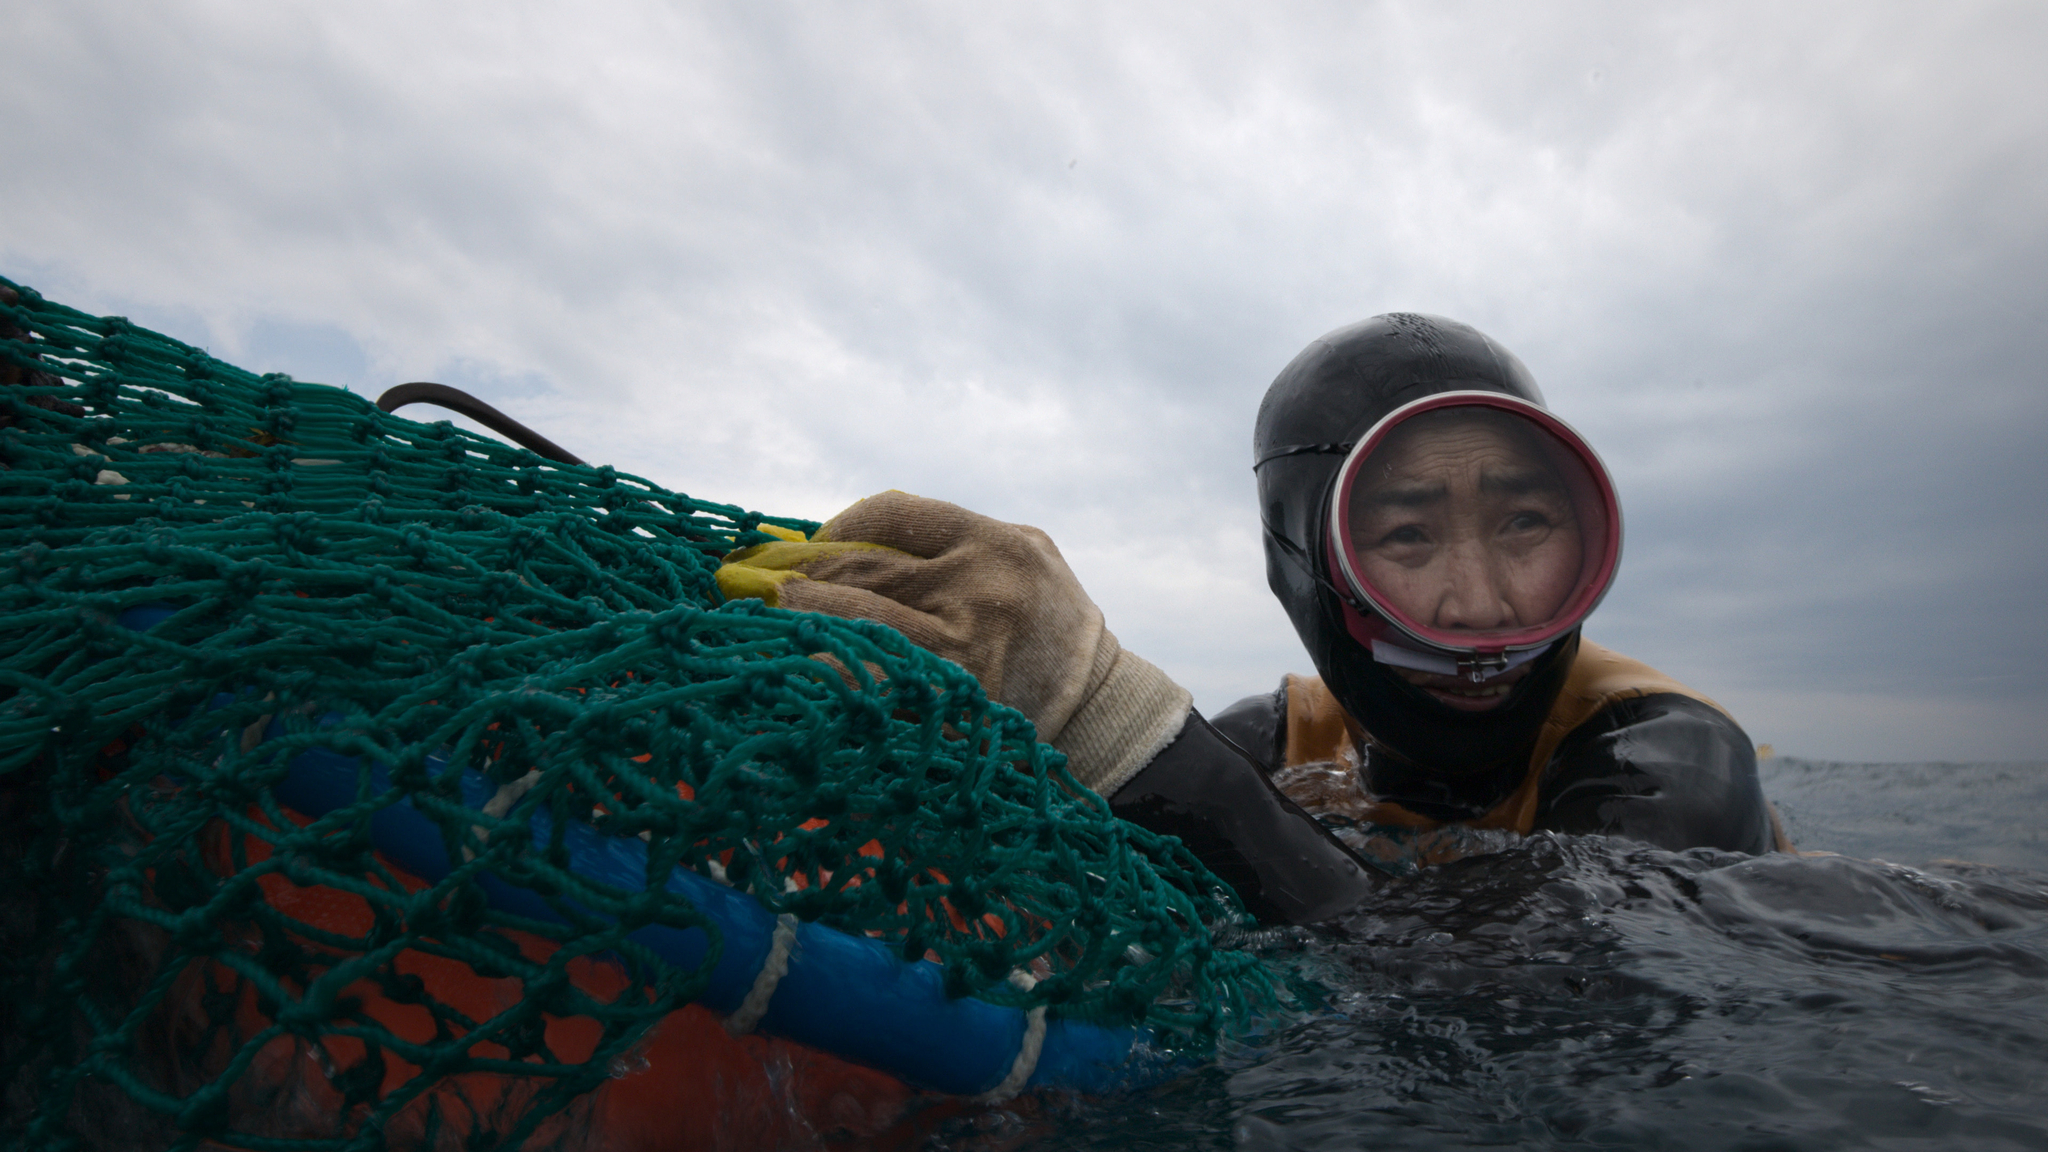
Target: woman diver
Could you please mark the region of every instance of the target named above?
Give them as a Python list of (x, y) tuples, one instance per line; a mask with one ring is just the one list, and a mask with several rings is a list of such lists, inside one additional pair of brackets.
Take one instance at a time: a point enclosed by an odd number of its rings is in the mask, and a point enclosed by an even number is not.
[(1318, 675), (1295, 676), (1206, 720), (1163, 671), (1122, 649), (1045, 534), (897, 491), (861, 500), (805, 539), (735, 552), (718, 576), (726, 595), (882, 622), (974, 673), (991, 697), (1021, 710), (1119, 816), (1181, 838), (1267, 922), (1316, 922), (1355, 907), (1374, 886), (1373, 867), (1396, 872), (1459, 855), (1477, 838), (1543, 830), (1621, 835), (1673, 850), (1702, 846), (1752, 853), (1788, 847), (1760, 790), (1751, 741), (1720, 706), (1649, 667), (1581, 639), (1581, 625), (1615, 578), (1622, 522), (1609, 474), (1588, 444), (1550, 412), (1521, 361), (1469, 325), (1416, 314), (1384, 314), (1317, 339), (1278, 375), (1259, 409), (1253, 443), (1269, 582), (1301, 636)]

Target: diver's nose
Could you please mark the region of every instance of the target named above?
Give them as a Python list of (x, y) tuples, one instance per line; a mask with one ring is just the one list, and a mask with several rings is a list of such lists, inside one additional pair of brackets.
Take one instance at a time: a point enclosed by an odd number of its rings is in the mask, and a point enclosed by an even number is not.
[(1450, 548), (1443, 573), (1446, 582), (1438, 599), (1435, 627), (1443, 629), (1485, 630), (1509, 627), (1515, 624), (1514, 610), (1506, 594), (1506, 583), (1486, 549), (1470, 544), (1460, 544)]

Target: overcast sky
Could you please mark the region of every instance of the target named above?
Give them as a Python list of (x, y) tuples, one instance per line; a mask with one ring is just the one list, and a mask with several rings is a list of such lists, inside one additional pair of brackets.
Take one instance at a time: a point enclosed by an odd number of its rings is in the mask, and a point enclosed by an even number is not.
[(1385, 310), (1427, 311), (1471, 322), (1515, 350), (1617, 473), (1629, 527), (1621, 578), (1587, 632), (1710, 693), (1780, 752), (1845, 760), (2048, 759), (2048, 274), (2048, 4), (1214, 3), (333, 3), (68, 0), (7, 6), (8, 65), (0, 71), (0, 271), (78, 308), (130, 316), (246, 366), (375, 393), (416, 378), (468, 387), (577, 452), (695, 495), (821, 520), (857, 497), (895, 486), (1050, 531), (1128, 646), (1170, 670), (1212, 711), (1308, 663), (1264, 583), (1248, 451), (1252, 413), (1275, 372), (1320, 333)]

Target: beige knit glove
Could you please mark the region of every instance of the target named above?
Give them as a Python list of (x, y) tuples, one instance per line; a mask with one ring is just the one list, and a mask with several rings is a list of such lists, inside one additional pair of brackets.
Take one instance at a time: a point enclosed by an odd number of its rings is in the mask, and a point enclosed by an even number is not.
[(775, 607), (877, 621), (894, 628), (921, 647), (957, 663), (976, 677), (990, 698), (1015, 708), (1035, 724), (1039, 737), (1066, 753), (1074, 777), (1105, 797), (1127, 782), (1178, 734), (1192, 705), (1191, 695), (1155, 666), (1121, 647), (1051, 540), (1036, 528), (1000, 522), (945, 502), (892, 491), (862, 500), (824, 524), (811, 540), (769, 543), (733, 552), (716, 576), (727, 598), (760, 598)]

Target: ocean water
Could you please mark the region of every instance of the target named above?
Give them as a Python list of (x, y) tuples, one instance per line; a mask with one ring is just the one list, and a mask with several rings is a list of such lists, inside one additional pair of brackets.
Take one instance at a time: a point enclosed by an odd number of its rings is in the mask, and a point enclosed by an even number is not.
[(1799, 847), (1838, 856), (1751, 858), (1705, 851), (1672, 854), (1604, 838), (1539, 837), (1391, 884), (1372, 908), (1327, 931), (1268, 931), (1257, 940), (1270, 956), (1327, 989), (1326, 1004), (1258, 1039), (1233, 1044), (1214, 1065), (1149, 1091), (1104, 1099), (1045, 1100), (959, 1120), (928, 1138), (931, 1149), (1580, 1149), (2048, 1149), (2048, 765), (1848, 765), (1783, 758), (1764, 762), (1764, 782)]

